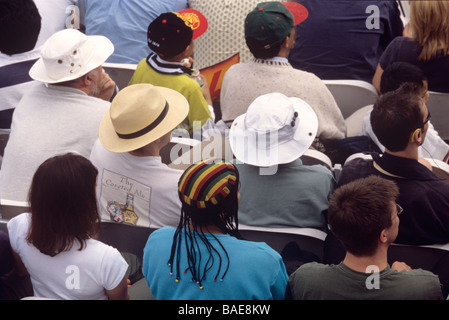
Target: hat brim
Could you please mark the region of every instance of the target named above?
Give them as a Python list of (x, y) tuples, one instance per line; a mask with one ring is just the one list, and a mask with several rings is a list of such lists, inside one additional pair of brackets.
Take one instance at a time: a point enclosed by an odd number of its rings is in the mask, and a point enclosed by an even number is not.
[(308, 10), (302, 5), (296, 2), (283, 2), (282, 4), (286, 7), (293, 16), (294, 20), (294, 25), (296, 26), (303, 22), (307, 19), (308, 15)]
[(43, 60), (41, 57), (31, 68), (29, 74), (32, 79), (42, 82), (52, 84), (74, 80), (86, 74), (104, 63), (114, 51), (114, 45), (109, 39), (103, 36), (87, 36), (83, 49), (91, 54), (84, 65), (74, 73), (67, 76), (56, 79), (49, 77)]
[(316, 136), (318, 128), (318, 120), (316, 115), (312, 108), (305, 102), (301, 99), (292, 97), (293, 105), (295, 110), (299, 115), (295, 125), (296, 129), (293, 138), (288, 141), (271, 148), (267, 147), (264, 142), (258, 140), (255, 133), (245, 129), (245, 114), (238, 116), (233, 122), (230, 129), (229, 136), (231, 149), (238, 161), (251, 165), (261, 167), (267, 167), (280, 164), (289, 163), (302, 156), (305, 152), (312, 144)]
[(130, 139), (124, 139), (119, 137), (112, 122), (109, 109), (105, 114), (100, 124), (99, 133), (99, 137), (102, 144), (109, 151), (118, 153), (129, 152), (143, 147), (172, 131), (175, 128), (186, 118), (189, 110), (189, 104), (182, 94), (173, 90), (163, 87), (156, 87), (165, 98), (169, 107), (167, 113), (161, 122), (153, 129), (149, 132), (136, 138)]

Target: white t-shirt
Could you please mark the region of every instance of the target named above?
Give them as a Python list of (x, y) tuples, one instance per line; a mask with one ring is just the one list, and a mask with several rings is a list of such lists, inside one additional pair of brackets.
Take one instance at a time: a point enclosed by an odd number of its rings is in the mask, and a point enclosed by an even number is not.
[(97, 180), (97, 197), (100, 209), (102, 220), (119, 222), (134, 225), (158, 228), (165, 226), (178, 226), (181, 208), (181, 202), (179, 198), (177, 189), (179, 179), (183, 171), (171, 168), (162, 162), (160, 157), (140, 157), (134, 156), (129, 153), (113, 153), (104, 148), (98, 139), (92, 149), (90, 160), (97, 168), (99, 172)]
[(35, 247), (26, 241), (31, 217), (30, 213), (23, 213), (10, 220), (7, 225), (12, 248), (19, 256), (30, 274), (35, 296), (54, 299), (77, 300), (107, 300), (106, 290), (115, 289), (123, 279), (126, 273), (128, 265), (117, 249), (96, 240), (89, 239), (85, 248), (79, 252), (79, 246), (76, 242), (70, 251), (59, 253), (53, 257), (43, 254)]

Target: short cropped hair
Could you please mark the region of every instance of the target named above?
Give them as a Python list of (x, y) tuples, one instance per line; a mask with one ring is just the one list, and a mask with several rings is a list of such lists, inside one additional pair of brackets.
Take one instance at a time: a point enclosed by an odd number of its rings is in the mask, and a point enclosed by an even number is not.
[(255, 58), (262, 59), (269, 59), (274, 57), (277, 56), (281, 48), (281, 44), (269, 47), (270, 48), (265, 48), (260, 42), (255, 39), (251, 37), (246, 37), (245, 39), (248, 47), (250, 51), (253, 55)]
[(381, 143), (389, 150), (395, 152), (404, 150), (408, 144), (412, 133), (417, 129), (423, 127), (423, 116), (420, 105), (424, 102), (421, 96), (421, 89), (415, 84), (405, 83), (397, 90), (385, 93), (378, 98), (374, 105), (370, 116), (370, 120), (373, 131)]
[(90, 161), (81, 155), (69, 153), (50, 158), (40, 165), (33, 176), (29, 194), (29, 199), (31, 215), (31, 226), (26, 240), (44, 254), (54, 256), (62, 252), (70, 250), (75, 245), (80, 245), (79, 250), (83, 249), (87, 240), (95, 236), (99, 230), (100, 220), (96, 199), (96, 179), (99, 172)]
[(0, 0), (0, 52), (9, 55), (27, 52), (31, 50), (35, 47), (41, 28), (41, 17), (37, 8), (33, 0)]
[(381, 77), (380, 87), (380, 91), (382, 94), (399, 89), (402, 84), (407, 83), (412, 83), (422, 89), (424, 85), (424, 81), (427, 81), (427, 78), (424, 73), (422, 69), (417, 66), (413, 64), (401, 61), (397, 61), (386, 67)]
[(331, 231), (347, 251), (357, 256), (368, 256), (373, 254), (376, 250), (379, 237), (382, 231), (392, 225), (392, 203), (395, 203), (399, 193), (397, 185), (391, 180), (372, 175), (366, 178), (359, 179), (351, 182), (336, 189), (329, 201), (328, 215), (328, 220)]

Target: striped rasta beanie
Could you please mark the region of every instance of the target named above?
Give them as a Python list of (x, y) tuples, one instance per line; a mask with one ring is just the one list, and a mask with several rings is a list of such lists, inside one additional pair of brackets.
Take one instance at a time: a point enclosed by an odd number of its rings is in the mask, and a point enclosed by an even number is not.
[(234, 165), (222, 160), (212, 159), (208, 159), (195, 164), (186, 169), (180, 178), (178, 185), (178, 192), (180, 199), (183, 204), (193, 208), (211, 208), (218, 204), (230, 194), (233, 188), (238, 188), (238, 172)]

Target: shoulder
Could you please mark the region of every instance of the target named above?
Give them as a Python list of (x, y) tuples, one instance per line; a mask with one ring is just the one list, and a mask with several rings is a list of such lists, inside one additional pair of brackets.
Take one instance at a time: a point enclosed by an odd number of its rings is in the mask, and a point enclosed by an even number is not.
[(297, 282), (314, 281), (317, 277), (321, 279), (329, 274), (333, 274), (335, 269), (335, 265), (324, 264), (317, 262), (309, 262), (311, 263), (306, 263), (300, 266), (296, 271), (291, 274), (289, 278), (289, 282)]
[(31, 217), (29, 213), (23, 213), (19, 215), (14, 217), (8, 221), (7, 226), (8, 232), (10, 236), (17, 233), (18, 232), (22, 232), (27, 231), (29, 226)]
[(308, 274), (326, 272), (330, 270), (333, 270), (335, 266), (333, 265), (325, 264), (317, 262), (309, 262), (311, 263), (306, 263), (300, 266), (295, 273), (302, 274)]
[(411, 38), (402, 36), (401, 36), (394, 38), (390, 44), (393, 46), (399, 46), (403, 45), (407, 46), (412, 47), (417, 45), (417, 41)]
[(231, 246), (233, 251), (242, 261), (246, 260), (246, 261), (250, 260), (256, 264), (261, 263), (273, 265), (278, 265), (282, 260), (280, 254), (264, 242), (257, 242), (238, 239), (229, 235), (228, 241), (225, 242), (224, 246)]
[(16, 251), (20, 250), (19, 249), (19, 242), (26, 241), (26, 236), (28, 232), (31, 217), (29, 213), (22, 213), (8, 221), (7, 226), (9, 236), (12, 248)]
[(429, 298), (433, 297), (437, 298), (441, 297), (441, 284), (438, 276), (429, 271), (421, 269), (414, 269), (414, 270), (398, 272), (397, 271), (392, 273), (393, 279), (396, 279), (404, 284), (404, 287), (406, 287), (413, 291), (420, 292), (424, 297)]
[(157, 241), (161, 239), (164, 239), (168, 237), (173, 237), (175, 233), (176, 229), (173, 227), (169, 226), (165, 226), (163, 227), (158, 229), (151, 233), (149, 237), (148, 241)]
[(381, 63), (385, 60), (389, 58), (393, 58), (396, 54), (397, 55), (401, 53), (407, 53), (410, 55), (414, 55), (419, 54), (415, 51), (418, 47), (418, 43), (414, 39), (407, 37), (400, 36), (395, 38), (391, 41), (382, 55), (380, 61)]
[(86, 250), (86, 254), (87, 254), (99, 263), (104, 267), (110, 266), (111, 264), (117, 265), (122, 267), (126, 265), (127, 267), (127, 264), (121, 253), (116, 248), (97, 240), (93, 239), (89, 239), (86, 247), (82, 250)]
[(315, 175), (319, 175), (326, 178), (333, 177), (332, 172), (325, 166), (321, 164), (314, 164), (312, 165), (305, 165), (304, 167), (309, 171)]

